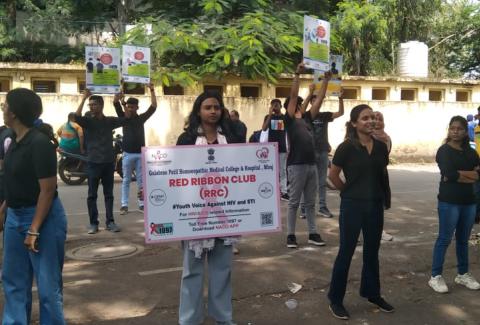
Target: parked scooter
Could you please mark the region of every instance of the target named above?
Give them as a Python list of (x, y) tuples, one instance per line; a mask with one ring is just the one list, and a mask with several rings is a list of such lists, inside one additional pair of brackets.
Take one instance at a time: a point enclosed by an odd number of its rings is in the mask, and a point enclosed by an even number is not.
[[(58, 173), (63, 182), (68, 185), (80, 185), (88, 178), (87, 169), (87, 164), (88, 160), (86, 156), (79, 154), (70, 153), (59, 149), (60, 158), (58, 164)], [(122, 150), (123, 137), (120, 135), (116, 135), (113, 141), (115, 160), (115, 170), (119, 176), (123, 178), (122, 160), (123, 148)], [(136, 180), (135, 170), (132, 174), (132, 181)]]

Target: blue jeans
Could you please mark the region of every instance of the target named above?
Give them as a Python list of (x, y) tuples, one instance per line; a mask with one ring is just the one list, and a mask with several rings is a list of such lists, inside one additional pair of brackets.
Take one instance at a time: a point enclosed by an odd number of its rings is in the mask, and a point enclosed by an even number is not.
[(465, 205), (453, 204), (440, 201), (438, 203), (439, 227), (439, 234), (435, 244), (433, 253), (432, 276), (442, 275), (445, 254), (448, 247), (454, 234), (456, 239), (456, 249), (458, 274), (464, 274), (468, 272), (468, 242), (475, 218), (476, 204)]
[(384, 209), (382, 200), (363, 200), (342, 198), (340, 206), (339, 224), (340, 236), (340, 244), (339, 251), (334, 264), (328, 296), (332, 304), (342, 304), (346, 290), (349, 270), (352, 258), (356, 248), (359, 235), (361, 230), (363, 233), (364, 242), (363, 253), (363, 264), (361, 277), (360, 296), (367, 298), (376, 298), (380, 296), (379, 256), (378, 256), (384, 220)]
[(60, 201), (57, 197), (52, 203), (50, 210), (39, 231), (40, 235), (38, 240), (39, 253), (29, 252), (24, 245), (24, 239), (33, 219), (36, 206), (13, 209), (8, 207), (5, 226), (4, 239), (3, 271), (2, 276), (5, 299), (2, 325), (26, 325), (30, 323), (32, 303), (32, 282), (35, 275), (38, 290), (40, 310), (40, 324), (59, 325), (65, 324), (63, 309), (63, 291), (62, 272), (64, 260), (64, 246), (66, 238), (67, 224), (64, 210)]
[[(129, 198), (129, 194), (131, 179), (131, 177), (134, 167), (136, 172), (137, 188), (139, 192), (142, 188), (142, 178), (141, 153), (130, 153), (124, 152), (122, 162), (123, 175), (122, 186), (122, 190), (121, 207), (128, 207)], [(138, 199), (138, 206), (141, 207), (143, 206), (143, 200)]]
[(101, 180), (103, 190), (106, 213), (106, 224), (114, 222), (113, 211), (113, 206), (114, 198), (113, 194), (114, 180), (114, 162), (106, 163), (98, 163), (88, 162), (87, 166), (88, 182), (88, 191), (87, 204), (90, 222), (90, 225), (99, 225), (98, 216), (97, 200), (98, 192), (98, 188)]

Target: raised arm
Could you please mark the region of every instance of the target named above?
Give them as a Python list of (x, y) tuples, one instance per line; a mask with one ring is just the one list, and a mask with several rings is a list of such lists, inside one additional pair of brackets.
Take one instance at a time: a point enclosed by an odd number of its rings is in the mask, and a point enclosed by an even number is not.
[(329, 72), (325, 72), (325, 76), (323, 80), (322, 81), (321, 88), (317, 91), (316, 92), (316, 96), (315, 100), (312, 104), (310, 111), (311, 117), (313, 121), (318, 114), (321, 106), (322, 106), (326, 94), (327, 86), (328, 88), (328, 83), (331, 77), (331, 73)]
[(307, 97), (303, 102), (301, 106), (301, 110), (302, 114), (305, 113), (311, 100), (312, 99), (315, 88), (315, 84), (312, 83), (309, 87), (309, 93)]
[(297, 105), (299, 88), (299, 77), (300, 73), (304, 70), (304, 66), (303, 62), (298, 64), (295, 73), (295, 75), (291, 89), (289, 103), (287, 109), (287, 114), (292, 118), (294, 118)]
[(86, 88), (83, 93), (82, 100), (77, 109), (75, 113), (76, 116), (80, 116), (81, 118), (82, 114), (83, 108), (86, 100), (92, 95), (89, 89)]
[[(339, 102), (339, 107), (338, 111), (333, 113), (332, 116), (333, 119), (335, 119), (344, 115), (344, 110), (343, 93), (343, 89), (342, 87), (340, 94), (338, 98)], [(388, 145), (387, 146), (388, 148)]]
[(118, 117), (124, 117), (125, 115), (125, 113), (121, 104), (122, 99), (123, 101), (124, 95), (123, 91), (114, 95), (113, 102), (116, 113)]
[(156, 97), (154, 84), (151, 81), (148, 85), (148, 87), (150, 91), (151, 103), (151, 107), (157, 108), (157, 99)]
[(265, 117), (264, 122), (262, 126), (262, 131), (266, 131), (269, 127), (271, 119), (273, 112), (273, 105), (271, 104), (270, 106), (268, 115)]

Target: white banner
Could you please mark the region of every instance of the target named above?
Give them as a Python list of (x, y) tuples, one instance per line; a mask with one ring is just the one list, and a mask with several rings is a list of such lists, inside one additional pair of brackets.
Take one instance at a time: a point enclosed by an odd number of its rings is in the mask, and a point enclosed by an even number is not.
[(150, 81), (150, 69), (151, 59), (150, 48), (126, 45), (122, 45), (122, 77), (125, 82), (142, 83), (147, 85)]
[(86, 70), (86, 88), (90, 90), (93, 93), (105, 93), (114, 94), (120, 92), (120, 50), (116, 48), (97, 47), (87, 46), (85, 48)]
[(145, 204), (145, 237), (147, 243), (215, 237), (256, 234), (281, 231), (278, 173), (278, 151), (276, 143), (249, 144), (209, 145), (164, 147), (142, 147), (142, 156)]

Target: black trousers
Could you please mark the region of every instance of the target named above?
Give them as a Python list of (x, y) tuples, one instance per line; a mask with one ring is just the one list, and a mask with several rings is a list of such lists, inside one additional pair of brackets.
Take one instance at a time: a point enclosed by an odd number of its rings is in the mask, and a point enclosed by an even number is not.
[(340, 248), (334, 266), (328, 296), (332, 304), (342, 304), (345, 295), (349, 270), (353, 254), (354, 254), (360, 232), (363, 231), (364, 244), (363, 245), (363, 264), (361, 280), (360, 295), (366, 298), (375, 298), (380, 296), (379, 260), (378, 255), (383, 227), (384, 219), (384, 209), (382, 200), (367, 200), (341, 199), (339, 222), (340, 234)]
[(87, 168), (88, 180), (88, 194), (87, 203), (90, 222), (91, 225), (98, 225), (99, 223), (98, 219), (97, 198), (97, 194), (100, 180), (102, 184), (106, 211), (106, 224), (114, 222), (113, 213), (113, 204), (114, 198), (113, 194), (114, 178), (114, 163), (96, 163), (88, 162)]

